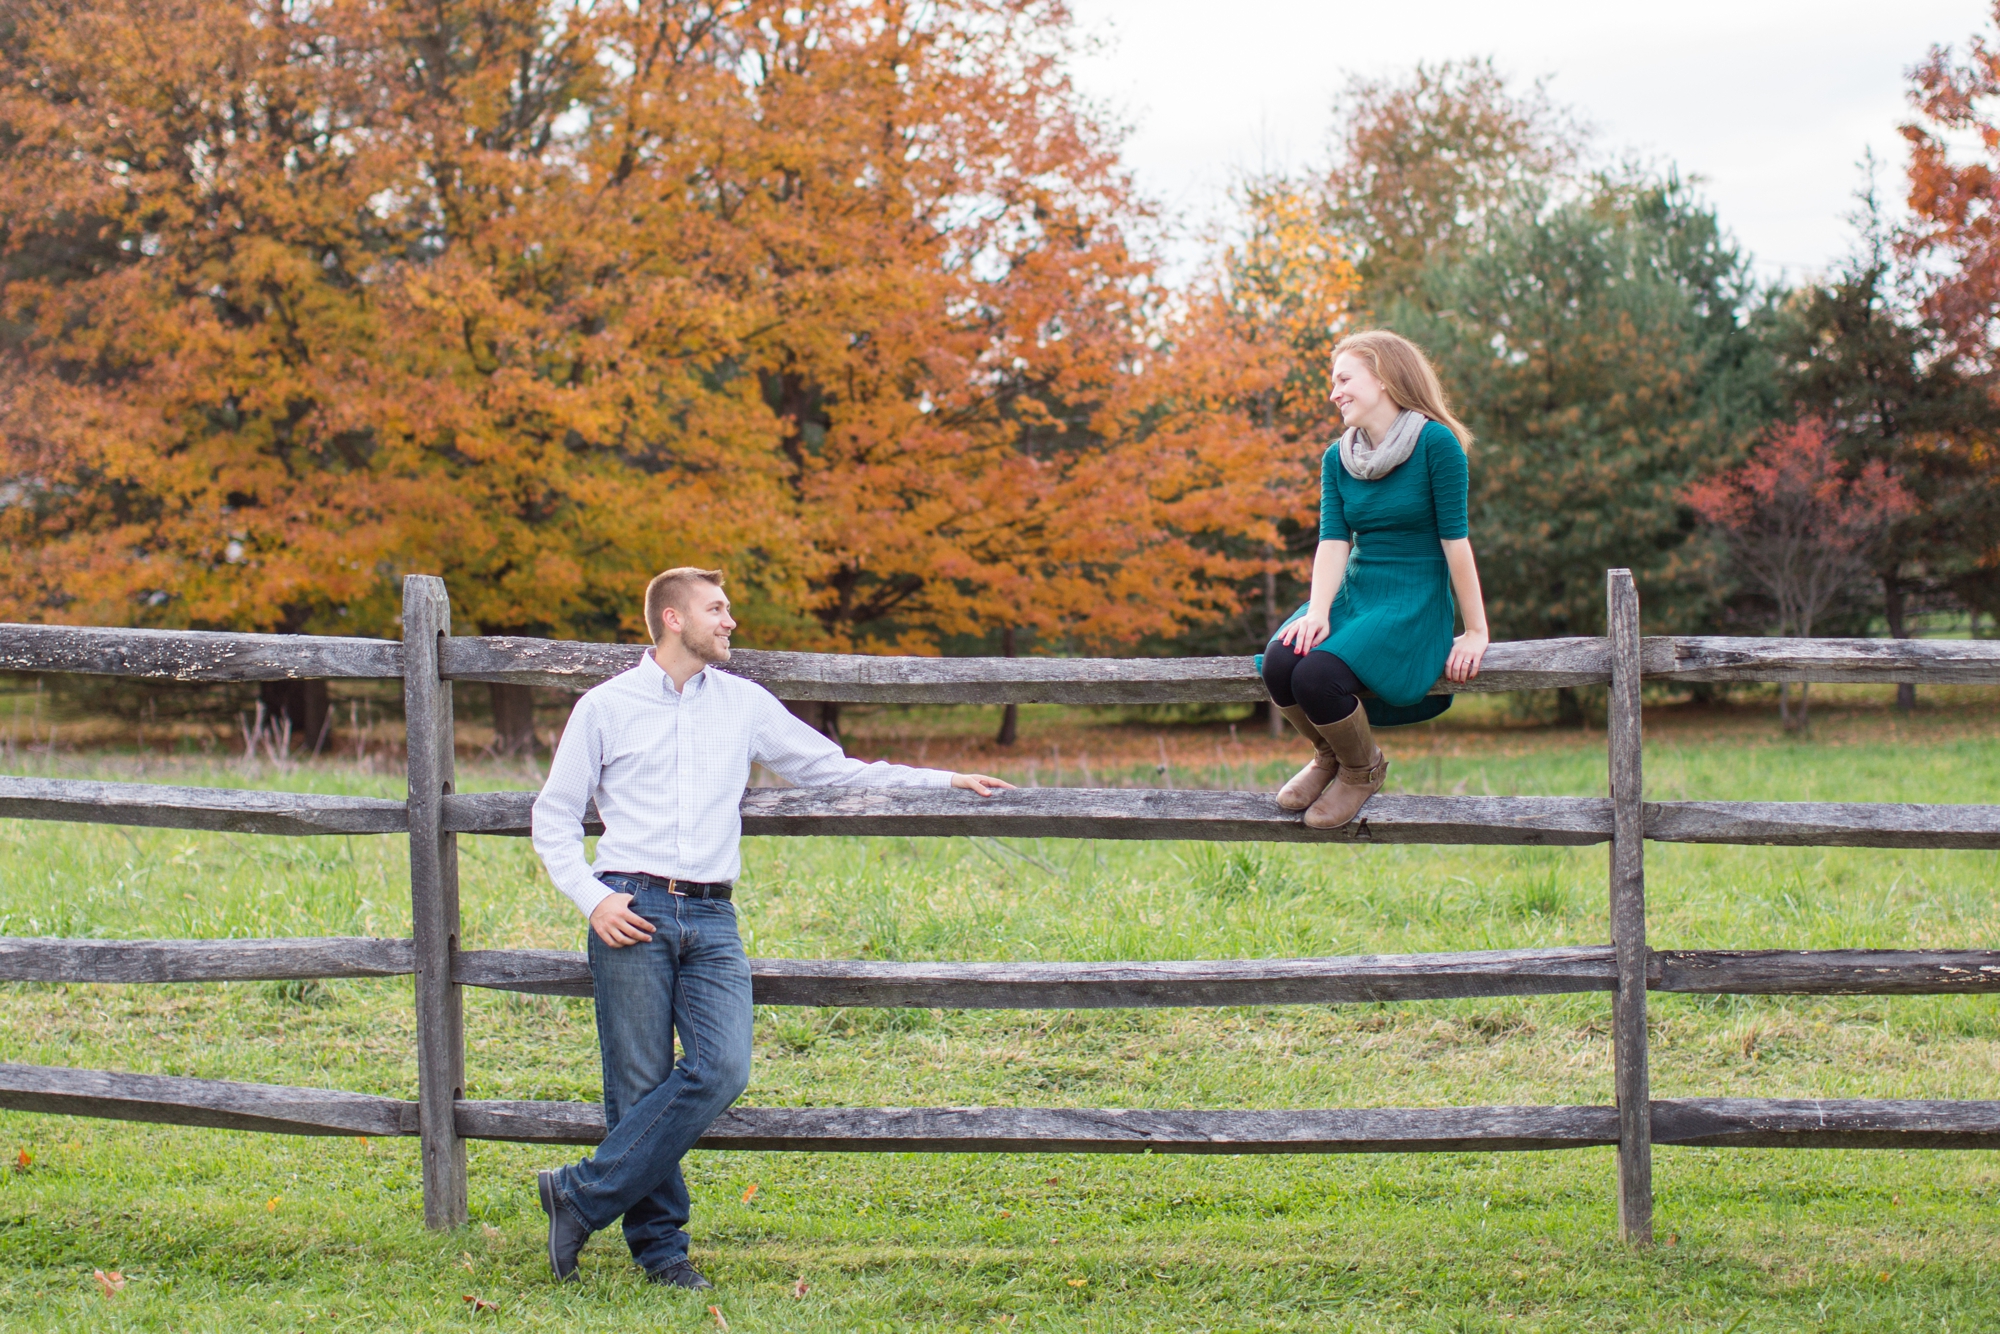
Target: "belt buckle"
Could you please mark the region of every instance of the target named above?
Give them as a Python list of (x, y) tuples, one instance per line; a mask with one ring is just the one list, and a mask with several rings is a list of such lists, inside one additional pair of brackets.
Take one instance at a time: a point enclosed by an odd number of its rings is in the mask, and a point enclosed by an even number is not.
[(680, 883), (677, 878), (669, 878), (667, 884), (667, 891), (670, 895), (680, 897), (689, 897), (686, 893), (677, 889), (676, 886)]

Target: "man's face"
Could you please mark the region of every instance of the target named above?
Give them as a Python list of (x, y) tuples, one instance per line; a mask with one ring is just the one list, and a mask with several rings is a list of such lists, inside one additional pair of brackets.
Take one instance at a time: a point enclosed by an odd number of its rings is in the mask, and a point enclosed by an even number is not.
[(730, 636), (737, 624), (729, 614), (730, 602), (719, 586), (704, 584), (694, 586), (685, 608), (666, 608), (664, 629), (669, 636), (677, 635), (684, 647), (694, 656), (705, 663), (721, 665), (730, 659)]

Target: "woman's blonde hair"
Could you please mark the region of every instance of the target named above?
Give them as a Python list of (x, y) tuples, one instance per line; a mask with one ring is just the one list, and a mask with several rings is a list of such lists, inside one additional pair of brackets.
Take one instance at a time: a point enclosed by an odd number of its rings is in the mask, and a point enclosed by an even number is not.
[(1419, 412), (1451, 429), (1462, 447), (1469, 450), (1475, 438), (1468, 428), (1453, 414), (1436, 373), (1422, 350), (1409, 340), (1388, 330), (1367, 330), (1348, 335), (1333, 348), (1332, 358), (1351, 352), (1366, 361), (1398, 407)]

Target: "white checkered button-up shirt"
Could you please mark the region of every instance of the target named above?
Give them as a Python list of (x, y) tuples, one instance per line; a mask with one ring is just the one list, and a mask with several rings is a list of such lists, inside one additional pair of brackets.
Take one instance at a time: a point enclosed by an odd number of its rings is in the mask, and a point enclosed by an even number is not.
[[(953, 775), (946, 771), (850, 759), (836, 744), (794, 716), (763, 687), (710, 666), (690, 678), (680, 693), (649, 652), (635, 667), (583, 694), (572, 713), (532, 813), (533, 844), (554, 882), (587, 916), (611, 891), (595, 878), (595, 869), (644, 873), (698, 882), (732, 882), (740, 872), (741, 803), (753, 761), (800, 786), (949, 786)], [(605, 825), (593, 864), (585, 860), (582, 820), (593, 797)]]

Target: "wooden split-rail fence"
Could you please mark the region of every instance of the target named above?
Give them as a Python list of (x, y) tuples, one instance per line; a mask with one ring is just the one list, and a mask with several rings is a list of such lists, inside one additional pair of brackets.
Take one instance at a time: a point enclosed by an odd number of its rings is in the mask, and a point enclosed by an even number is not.
[[(1476, 681), (1442, 690), (1501, 691), (1609, 685), (1609, 798), (1377, 796), (1348, 828), (1313, 832), (1262, 793), (1036, 788), (987, 799), (940, 789), (754, 789), (742, 801), (746, 834), (977, 836), (1609, 846), (1610, 943), (1600, 946), (1410, 955), (1202, 962), (927, 963), (754, 959), (754, 999), (764, 1005), (982, 1008), (1293, 1005), (1600, 991), (1612, 993), (1616, 1104), (1256, 1111), (1047, 1108), (736, 1108), (715, 1122), (702, 1147), (758, 1150), (1276, 1153), (1534, 1150), (1617, 1145), (1620, 1234), (1637, 1244), (1650, 1240), (1652, 1145), (2000, 1148), (2000, 1101), (1652, 1099), (1648, 1082), (1647, 991), (1741, 994), (1951, 994), (2000, 991), (2000, 950), (1650, 950), (1645, 936), (1644, 841), (1795, 846), (2000, 849), (2000, 806), (1643, 800), (1640, 682), (1794, 681), (2000, 685), (2000, 641), (1643, 637), (1630, 573), (1611, 570), (1607, 637), (1494, 644)], [(418, 1049), (416, 1100), (332, 1090), (0, 1063), (0, 1108), (279, 1133), (420, 1137), (426, 1222), (444, 1228), (467, 1218), (466, 1139), (590, 1145), (605, 1133), (597, 1104), (466, 1099), (463, 986), (586, 997), (592, 984), (582, 952), (460, 949), (456, 840), (461, 834), (526, 835), (533, 792), (456, 793), (451, 684), (462, 681), (582, 688), (632, 666), (643, 646), (453, 636), (443, 581), (419, 575), (405, 580), (402, 640), (0, 625), (0, 671), (104, 674), (188, 682), (401, 677), (408, 721), (408, 801), (16, 777), (0, 778), (0, 816), (283, 835), (408, 834), (412, 901), (411, 937), (232, 940), (0, 939), (0, 981), (144, 983), (414, 975)], [(730, 668), (791, 701), (938, 703), (1245, 702), (1263, 697), (1249, 658), (1125, 660), (895, 658), (738, 650)]]

